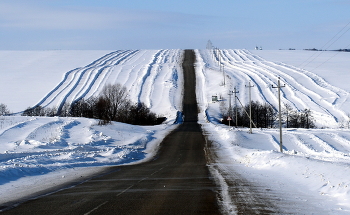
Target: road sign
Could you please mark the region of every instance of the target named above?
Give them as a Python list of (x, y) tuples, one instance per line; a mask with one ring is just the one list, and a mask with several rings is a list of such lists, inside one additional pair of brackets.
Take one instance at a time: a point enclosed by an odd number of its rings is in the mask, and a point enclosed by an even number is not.
[(233, 119), (230, 117), (228, 117), (227, 120), (230, 121)]

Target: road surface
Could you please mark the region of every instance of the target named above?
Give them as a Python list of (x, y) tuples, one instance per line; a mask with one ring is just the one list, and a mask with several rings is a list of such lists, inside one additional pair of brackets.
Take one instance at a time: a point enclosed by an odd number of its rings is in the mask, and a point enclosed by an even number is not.
[(195, 55), (193, 50), (186, 50), (183, 64), (184, 74), (184, 91), (183, 106), (184, 122), (163, 140), (160, 150), (154, 160), (143, 164), (117, 167), (111, 167), (108, 174), (94, 178), (82, 184), (32, 200), (27, 201), (12, 209), (2, 213), (4, 214), (51, 214), (133, 214), (220, 214), (219, 207), (217, 203), (217, 189), (208, 169), (204, 151), (205, 140), (200, 127), (197, 123), (197, 106), (195, 90), (195, 76), (194, 67)]

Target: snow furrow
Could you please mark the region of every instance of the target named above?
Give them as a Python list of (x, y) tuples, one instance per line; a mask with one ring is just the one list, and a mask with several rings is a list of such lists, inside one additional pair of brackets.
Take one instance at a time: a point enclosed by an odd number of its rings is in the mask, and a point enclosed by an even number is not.
[[(83, 98), (87, 99), (93, 96), (97, 96), (102, 89), (107, 84), (111, 84), (120, 83), (129, 90), (130, 98), (133, 102), (143, 102), (153, 110), (160, 110), (162, 106), (174, 105), (178, 106), (167, 110), (161, 111), (164, 115), (172, 117), (176, 115), (177, 110), (182, 108), (179, 99), (181, 95), (171, 94), (175, 96), (174, 102), (170, 102), (173, 98), (166, 99), (164, 105), (161, 101), (163, 95), (168, 97), (170, 92), (178, 92), (177, 88), (179, 79), (174, 82), (172, 74), (176, 72), (172, 69), (180, 67), (181, 50), (129, 50), (125, 51), (118, 51), (112, 52), (91, 63), (85, 67), (75, 69), (70, 71), (65, 74), (63, 79), (58, 86), (51, 91), (37, 104), (46, 107), (57, 107), (59, 113), (66, 104), (73, 103)], [(161, 79), (166, 77), (165, 84), (156, 84), (155, 80)]]
[[(60, 112), (66, 102), (73, 102), (77, 101), (73, 94), (74, 93), (79, 93), (79, 89), (86, 87), (86, 90), (80, 93), (83, 94), (77, 99), (81, 99), (84, 95), (86, 95), (93, 85), (98, 77), (104, 69), (105, 68), (109, 66), (112, 62), (115, 62), (115, 57), (117, 57), (123, 60), (124, 59), (129, 56), (133, 55), (134, 52), (126, 51), (114, 57), (111, 57), (105, 61), (104, 61), (100, 63), (102, 65), (98, 66), (93, 65), (92, 68), (89, 67), (83, 71), (75, 83), (70, 89), (63, 97), (60, 102), (60, 104), (58, 108), (58, 112)], [(89, 79), (90, 74), (91, 76), (91, 71), (95, 71), (96, 73), (94, 77)], [(84, 79), (88, 79), (86, 80), (92, 83), (90, 84), (84, 83)]]
[[(245, 87), (249, 81), (255, 86), (252, 89), (252, 99), (258, 101), (272, 105), (276, 109), (278, 105), (277, 93), (277, 89), (273, 89), (272, 86), (277, 86), (277, 77), (281, 78), (282, 84), (286, 85), (281, 89), (282, 103), (291, 105), (295, 109), (299, 111), (306, 109), (310, 109), (319, 118), (324, 118), (318, 123), (322, 124), (326, 122), (333, 127), (338, 124), (340, 120), (347, 118), (346, 114), (338, 108), (340, 106), (347, 101), (348, 93), (327, 83), (325, 80), (310, 72), (304, 71), (289, 65), (267, 61), (262, 58), (252, 54), (246, 50), (220, 50), (220, 55), (225, 71), (229, 88), (226, 90), (233, 90), (234, 86), (241, 92), (237, 96), (246, 104), (248, 101), (248, 89)], [(206, 65), (208, 71), (212, 70), (219, 74), (219, 67), (216, 62), (219, 58), (212, 59), (209, 51), (200, 51)], [(215, 51), (215, 56), (218, 55)]]
[[(271, 86), (273, 84), (276, 86), (272, 79), (280, 75), (275, 74), (271, 74), (271, 69), (269, 70), (262, 69), (261, 66), (251, 65), (247, 64), (243, 64), (247, 67), (251, 67), (253, 69), (249, 70), (257, 73), (261, 75), (264, 74), (264, 76), (260, 76), (261, 79), (265, 79), (265, 82), (267, 86)], [(321, 98), (321, 96), (310, 90), (306, 93), (301, 90), (299, 90), (304, 88), (305, 87), (301, 85), (300, 86), (295, 80), (294, 85), (299, 85), (298, 87), (292, 87), (294, 91), (298, 89), (299, 94), (299, 98), (301, 96), (305, 96), (305, 98), (316, 104), (316, 107), (318, 107), (323, 111), (324, 111), (329, 114), (328, 110), (317, 103), (314, 98), (315, 96), (319, 98)], [(294, 86), (290, 83), (294, 83), (291, 81), (287, 81), (282, 79), (282, 81), (285, 81), (285, 83), (288, 83), (287, 86)], [(286, 100), (290, 100), (286, 95), (284, 92), (284, 89), (282, 89), (283, 94), (282, 95)], [(304, 110), (307, 106), (305, 104), (303, 108)], [(293, 100), (297, 100), (295, 95)], [(271, 88), (269, 88), (270, 90), (271, 92)], [(254, 64), (256, 64), (255, 61)], [(294, 101), (293, 104), (295, 104)]]
[[(85, 97), (90, 92), (93, 87), (95, 87), (95, 91), (92, 94), (98, 89), (102, 89), (104, 85), (101, 85), (101, 82), (96, 82), (99, 78), (103, 80), (106, 80), (110, 74), (112, 67), (121, 63), (122, 63), (129, 58), (133, 57), (138, 51), (137, 50), (135, 51), (131, 51), (126, 54), (123, 56), (119, 57), (119, 55), (117, 59), (114, 58), (104, 63), (109, 65), (105, 65), (100, 68), (96, 68), (94, 72), (89, 72), (89, 76), (86, 80), (86, 81), (82, 86), (80, 91), (76, 92), (76, 96), (73, 96), (72, 101), (73, 102), (79, 101), (81, 99)], [(97, 83), (99, 84), (94, 84)]]
[[(277, 64), (273, 62), (265, 61), (256, 62), (259, 67), (266, 68), (266, 70), (273, 73), (273, 76), (279, 76), (283, 77), (285, 83), (290, 86), (294, 86), (293, 88), (301, 93), (306, 96), (314, 103), (324, 112), (328, 114), (333, 116), (336, 120), (339, 118), (344, 117), (344, 113), (342, 111), (334, 109), (334, 100), (340, 97), (339, 94), (340, 89), (335, 88), (327, 83), (321, 78), (314, 74), (309, 72), (300, 72), (300, 69), (290, 66), (283, 64)], [(245, 50), (244, 52), (247, 56), (252, 54)], [(297, 80), (292, 77), (298, 77), (298, 80)]]
[[(53, 101), (61, 95), (67, 88), (72, 82), (75, 78), (76, 74), (77, 73), (84, 69), (82, 68), (76, 68), (64, 74), (63, 80), (52, 90), (40, 101), (34, 106), (41, 106), (45, 107), (51, 105)], [(95, 61), (85, 67), (91, 67), (96, 66), (100, 64), (107, 59), (108, 59), (113, 56), (124, 52), (120, 51), (116, 51), (108, 54)], [(59, 104), (53, 104), (57, 106)]]
[[(307, 107), (307, 106), (302, 100), (298, 99), (297, 98), (294, 91), (292, 86), (287, 84), (286, 88), (283, 88), (282, 95), (282, 99), (284, 103), (288, 103), (293, 105), (292, 106), (297, 108), (304, 107), (300, 109), (303, 109)], [(276, 93), (276, 89), (273, 90), (271, 87), (272, 85), (277, 86), (274, 80), (276, 76), (271, 76), (270, 74), (266, 74), (269, 76), (264, 76), (265, 81), (264, 85), (266, 86), (266, 94), (270, 94), (270, 101), (269, 103), (276, 107), (278, 102)], [(259, 69), (259, 67), (252, 66), (252, 70), (250, 71), (254, 72), (256, 70), (260, 72), (264, 72)], [(244, 64), (243, 68), (249, 66), (248, 64)], [(285, 99), (289, 96), (294, 99)], [(235, 55), (237, 55), (237, 52), (234, 52)], [(232, 52), (233, 51), (229, 52), (232, 53)]]
[[(330, 132), (326, 132), (319, 134), (315, 134), (316, 137), (329, 144), (330, 146), (331, 147), (338, 152), (340, 152), (345, 153), (350, 155), (350, 141), (345, 139), (341, 137), (336, 133)], [(331, 143), (333, 144), (330, 144)]]
[[(179, 69), (180, 63), (177, 59), (181, 59), (179, 55), (181, 51), (177, 50), (167, 50), (164, 54), (164, 56), (161, 61), (158, 69), (149, 83), (151, 86), (149, 94), (150, 102), (150, 108), (157, 107), (167, 107), (165, 106), (177, 107), (177, 105), (179, 109), (182, 109), (179, 104), (179, 97), (181, 97), (181, 91), (179, 95), (175, 94), (177, 93), (179, 87), (178, 85), (179, 75), (177, 70)], [(167, 115), (177, 110), (174, 108), (167, 110), (164, 109), (164, 112), (168, 112)]]
[(144, 102), (149, 108), (150, 104), (149, 96), (151, 88), (150, 87), (149, 83), (146, 83), (148, 78), (151, 76), (153, 76), (153, 73), (157, 71), (159, 69), (158, 66), (160, 65), (158, 65), (161, 58), (164, 54), (165, 50), (160, 50), (154, 55), (152, 60), (145, 69), (143, 76), (139, 78), (140, 85), (140, 89), (138, 97), (138, 101), (139, 103)]
[(108, 64), (108, 61), (110, 61), (116, 57), (121, 56), (122, 58), (127, 51), (117, 51), (106, 55), (97, 60), (85, 67), (76, 69), (70, 71), (65, 74), (63, 80), (39, 102), (36, 106), (40, 105), (45, 107), (50, 105), (51, 106), (58, 106), (60, 110), (64, 104), (67, 100), (69, 95), (73, 92), (80, 82), (84, 77), (85, 73), (90, 74), (89, 71), (94, 71), (94, 69)]

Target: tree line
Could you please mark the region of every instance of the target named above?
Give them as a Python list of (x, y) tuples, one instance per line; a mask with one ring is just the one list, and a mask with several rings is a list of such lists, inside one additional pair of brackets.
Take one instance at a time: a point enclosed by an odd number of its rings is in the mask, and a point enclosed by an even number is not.
[(156, 114), (150, 111), (150, 109), (143, 103), (132, 103), (128, 97), (127, 89), (119, 84), (107, 84), (102, 90), (99, 96), (86, 99), (83, 98), (72, 103), (66, 103), (60, 107), (46, 108), (39, 106), (26, 108), (22, 115), (25, 116), (47, 116), (76, 117), (82, 117), (100, 119), (99, 124), (107, 124), (114, 121), (137, 125), (153, 125), (162, 123), (166, 118), (158, 118)]
[[(270, 128), (277, 127), (278, 123), (277, 111), (274, 107), (267, 103), (261, 103), (257, 101), (251, 101), (251, 115), (252, 121), (256, 126), (258, 128)], [(310, 109), (306, 109), (299, 111), (292, 109), (290, 105), (286, 105), (282, 113), (282, 122), (284, 127), (289, 128), (316, 128), (314, 120), (311, 113)], [(237, 125), (241, 127), (250, 127), (250, 120), (249, 116), (250, 110), (250, 105), (248, 104), (243, 107), (238, 107), (228, 108), (225, 102), (221, 102), (220, 106), (220, 110), (222, 115), (222, 119), (221, 121), (223, 124), (235, 126), (236, 124), (236, 111), (237, 113)], [(228, 117), (232, 119), (229, 124)]]
[(285, 125), (288, 128), (316, 128), (314, 119), (313, 119), (311, 110), (310, 109), (306, 109), (299, 111), (296, 110), (291, 107), (290, 105), (286, 104), (282, 112)]

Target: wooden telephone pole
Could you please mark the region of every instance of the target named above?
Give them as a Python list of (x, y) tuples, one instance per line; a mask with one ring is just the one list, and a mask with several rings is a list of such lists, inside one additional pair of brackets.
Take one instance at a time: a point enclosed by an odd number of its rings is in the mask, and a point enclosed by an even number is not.
[(250, 84), (252, 83), (249, 81), (249, 85), (248, 86), (246, 85), (244, 86), (249, 88), (249, 100), (250, 104), (249, 107), (250, 111), (249, 109), (250, 113), (249, 111), (250, 125), (250, 129), (249, 133), (252, 134), (252, 121), (251, 106), (251, 88), (255, 86)]
[(238, 126), (238, 117), (237, 102), (237, 95), (236, 94), (240, 92), (236, 90), (236, 87), (234, 87), (234, 91), (231, 93), (234, 93), (235, 97), (235, 115), (236, 129)]
[(229, 91), (228, 93), (229, 97), (229, 107), (228, 116), (231, 117), (232, 117), (232, 111), (231, 98), (232, 94), (233, 96), (233, 91)]
[[(223, 79), (223, 85), (225, 88), (225, 81), (226, 83), (225, 78), (224, 64), (221, 63), (220, 66), (222, 65)], [(220, 68), (221, 70), (221, 67)]]
[(274, 87), (272, 84), (272, 88), (276, 88), (278, 89), (278, 93), (279, 107), (279, 122), (280, 138), (280, 152), (283, 152), (282, 134), (282, 128), (281, 113), (281, 104), (280, 91), (281, 87), (285, 87), (285, 83), (283, 86), (281, 86), (280, 81), (280, 76), (278, 79), (278, 83), (277, 87)]

